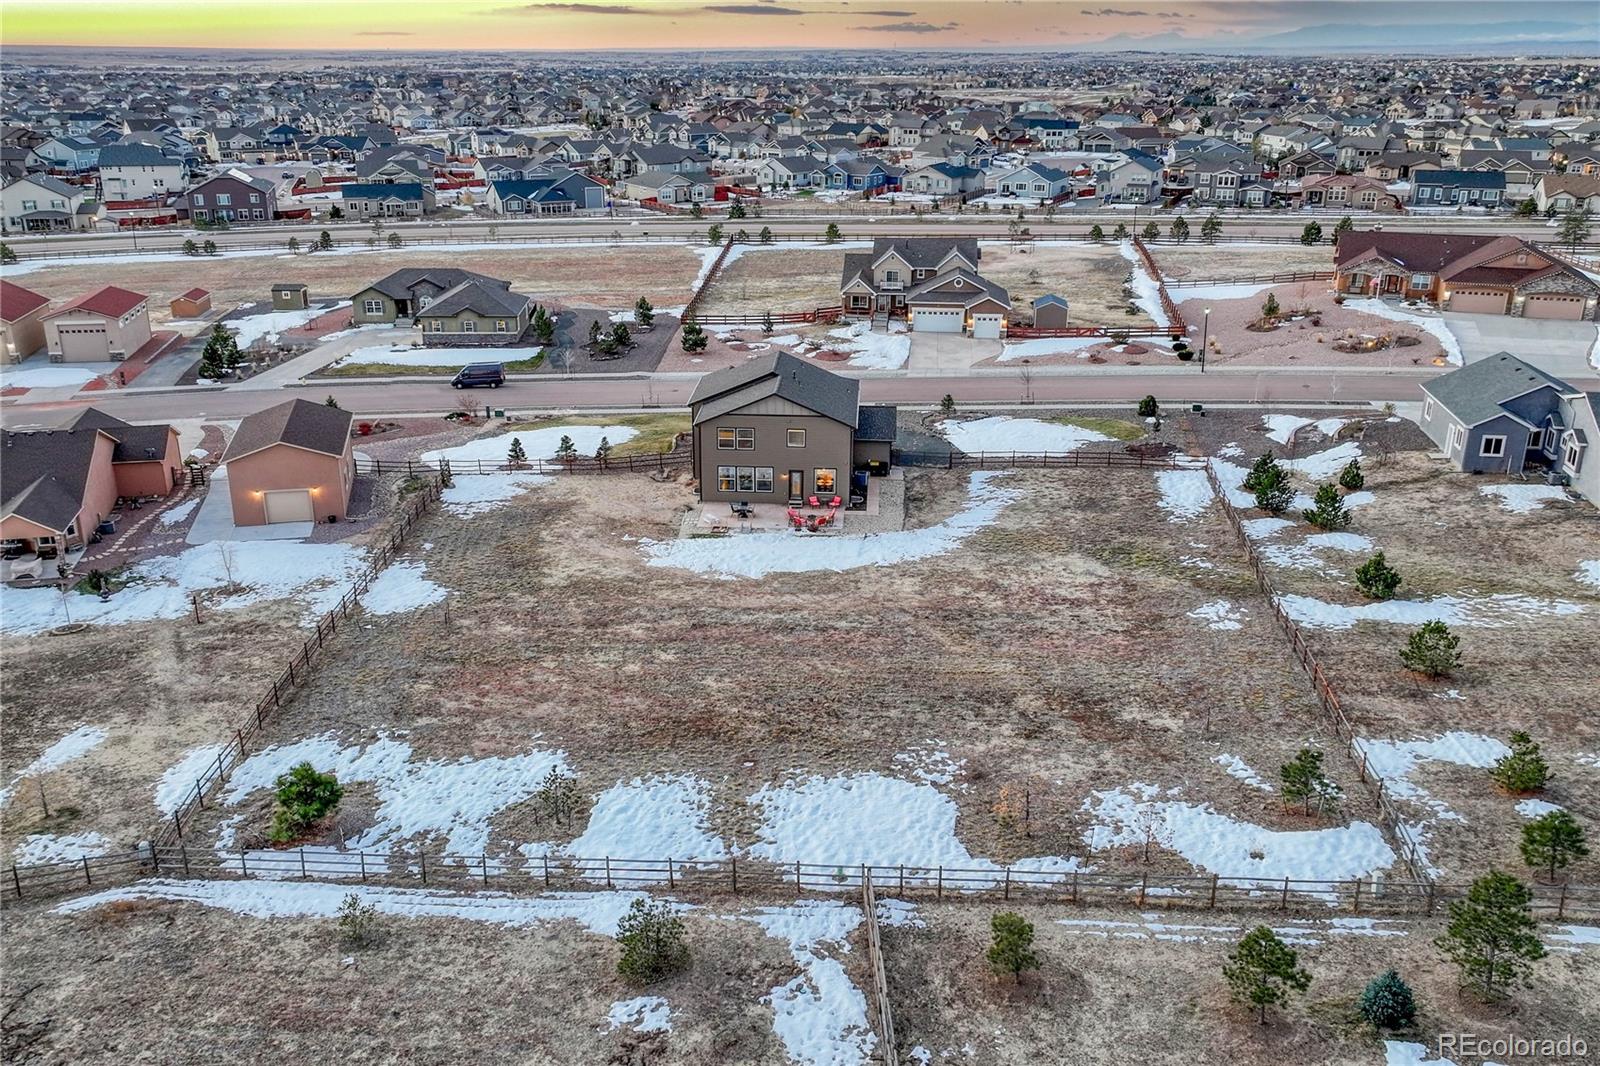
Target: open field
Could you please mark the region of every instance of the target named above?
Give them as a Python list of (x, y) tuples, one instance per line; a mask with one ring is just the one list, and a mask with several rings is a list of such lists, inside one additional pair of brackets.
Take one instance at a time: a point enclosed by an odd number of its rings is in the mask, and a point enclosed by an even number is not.
[[(688, 432), (690, 425), (688, 415), (661, 414), (657, 415), (627, 415), (610, 417), (607, 423), (629, 427), (637, 434), (625, 442), (615, 446), (611, 454), (617, 457), (658, 454), (671, 451), (678, 434)], [(592, 420), (575, 418), (549, 418), (509, 424), (507, 430), (540, 429), (593, 425)]]
[(446, 266), (471, 270), (510, 281), (514, 289), (541, 301), (618, 310), (631, 307), (641, 294), (659, 307), (680, 306), (688, 301), (701, 260), (688, 245), (631, 245), (625, 248), (590, 247), (524, 247), (508, 242), (504, 248), (483, 249), (479, 246), (402, 249), (347, 249), (315, 254), (244, 254), (200, 258), (148, 256), (135, 261), (81, 259), (37, 267), (7, 277), (60, 303), (111, 283), (151, 296), (150, 315), (155, 326), (170, 322), (168, 301), (198, 284), (212, 291), (213, 306), (220, 309), (251, 301), (268, 302), (272, 283), (286, 281), (305, 283), (315, 297), (346, 297), (375, 280), (403, 267)]
[(699, 309), (707, 314), (760, 314), (765, 311), (782, 312), (809, 311), (821, 307), (838, 305), (840, 298), (840, 279), (846, 253), (844, 249), (812, 246), (765, 249), (754, 246), (740, 249), (742, 255), (724, 267)]
[[(1191, 278), (1229, 278), (1302, 271), (1324, 271), (1333, 269), (1333, 247), (1327, 244), (1312, 246), (1290, 244), (1234, 245), (1225, 244), (1207, 245), (1195, 238), (1185, 245), (1153, 244), (1148, 246), (1168, 280)], [(1325, 232), (1331, 232), (1331, 226), (1325, 226)]]
[(1079, 243), (1019, 245), (997, 241), (984, 241), (981, 246), (980, 274), (1008, 288), (1014, 310), (1026, 311), (1033, 299), (1051, 292), (1069, 299), (1071, 325), (1144, 327), (1150, 324), (1143, 315), (1127, 315), (1129, 303), (1122, 286), (1131, 266), (1114, 243), (1100, 246)]

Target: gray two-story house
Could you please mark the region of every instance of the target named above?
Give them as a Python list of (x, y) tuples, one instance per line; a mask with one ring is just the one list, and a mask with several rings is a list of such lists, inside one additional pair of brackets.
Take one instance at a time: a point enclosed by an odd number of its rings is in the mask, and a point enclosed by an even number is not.
[(1456, 469), (1477, 473), (1519, 473), (1532, 467), (1565, 479), (1576, 493), (1600, 505), (1600, 460), (1590, 450), (1600, 446), (1600, 393), (1587, 393), (1503, 351), (1422, 384), (1424, 399), (1419, 425)]
[(895, 435), (896, 409), (859, 404), (859, 381), (837, 375), (791, 354), (776, 353), (703, 376), (690, 399), (693, 467), (702, 501), (744, 501), (775, 504), (799, 502), (811, 496), (849, 498), (853, 470), (887, 473)]

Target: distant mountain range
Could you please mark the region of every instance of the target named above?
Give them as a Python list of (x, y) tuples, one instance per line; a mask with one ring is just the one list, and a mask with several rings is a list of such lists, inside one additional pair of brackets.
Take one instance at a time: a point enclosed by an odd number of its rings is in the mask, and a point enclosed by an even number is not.
[(1562, 21), (1512, 21), (1461, 24), (1443, 21), (1420, 24), (1329, 24), (1310, 26), (1251, 38), (1230, 34), (1193, 38), (1173, 31), (1145, 36), (1120, 34), (1097, 43), (1075, 46), (1074, 50), (1099, 51), (1145, 50), (1149, 51), (1260, 52), (1307, 54), (1358, 52), (1412, 53), (1462, 53), (1508, 55), (1538, 52), (1591, 55), (1600, 54), (1600, 19), (1590, 23)]

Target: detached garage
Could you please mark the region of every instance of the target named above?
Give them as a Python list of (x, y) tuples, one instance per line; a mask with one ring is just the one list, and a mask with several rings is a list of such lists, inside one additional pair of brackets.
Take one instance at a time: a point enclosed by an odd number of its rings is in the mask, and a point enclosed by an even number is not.
[(99, 362), (124, 360), (140, 350), (151, 338), (146, 296), (113, 286), (106, 286), (43, 316), (47, 349), (51, 362)]
[(223, 456), (235, 526), (338, 521), (346, 516), (354, 477), (352, 418), (348, 412), (297, 398), (245, 417)]

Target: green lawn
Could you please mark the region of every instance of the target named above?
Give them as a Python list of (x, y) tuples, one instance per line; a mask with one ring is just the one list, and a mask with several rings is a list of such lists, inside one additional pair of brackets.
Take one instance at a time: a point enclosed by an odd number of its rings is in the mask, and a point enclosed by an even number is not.
[(1147, 433), (1141, 425), (1121, 419), (1093, 416), (1056, 416), (1046, 420), (1051, 422), (1097, 432), (1121, 441), (1137, 440)]
[(587, 418), (568, 418), (531, 421), (512, 425), (511, 430), (583, 425), (593, 425), (600, 421), (610, 425), (628, 426), (637, 430), (637, 435), (625, 443), (615, 446), (611, 455), (619, 457), (634, 455), (654, 455), (671, 450), (676, 434), (689, 432), (690, 424), (687, 414), (648, 414), (644, 415), (598, 416)]

